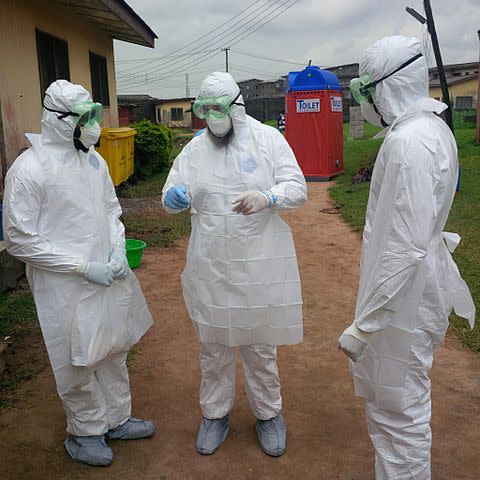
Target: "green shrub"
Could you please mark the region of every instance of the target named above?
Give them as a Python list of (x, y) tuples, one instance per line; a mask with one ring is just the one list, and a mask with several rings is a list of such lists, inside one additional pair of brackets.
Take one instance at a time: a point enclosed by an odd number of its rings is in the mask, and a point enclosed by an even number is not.
[(130, 125), (136, 130), (135, 143), (135, 176), (140, 179), (149, 177), (154, 174), (162, 172), (169, 164), (170, 155), (173, 143), (174, 132), (169, 128), (163, 125), (159, 125), (147, 120), (143, 120)]

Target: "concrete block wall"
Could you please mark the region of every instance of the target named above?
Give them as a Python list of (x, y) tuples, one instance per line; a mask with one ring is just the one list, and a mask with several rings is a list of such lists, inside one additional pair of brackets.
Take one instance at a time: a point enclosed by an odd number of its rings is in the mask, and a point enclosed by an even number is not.
[(360, 139), (364, 137), (364, 121), (363, 117), (361, 113), (361, 109), (358, 105), (354, 107), (350, 107), (350, 121), (349, 134), (352, 138), (356, 139)]

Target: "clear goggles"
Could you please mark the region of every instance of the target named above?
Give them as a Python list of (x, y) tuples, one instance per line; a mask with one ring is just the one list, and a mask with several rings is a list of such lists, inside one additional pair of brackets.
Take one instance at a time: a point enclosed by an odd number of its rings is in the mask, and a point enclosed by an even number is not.
[(67, 112), (51, 109), (46, 106), (43, 107), (48, 111), (60, 114), (57, 118), (62, 119), (71, 116), (74, 118), (74, 122), (80, 126), (88, 125), (92, 125), (95, 123), (101, 124), (103, 121), (103, 108), (102, 104), (95, 102), (87, 101), (85, 102), (79, 102), (72, 107), (72, 110)]
[(360, 104), (369, 101), (372, 93), (377, 84), (390, 77), (409, 65), (421, 57), (422, 57), (421, 52), (404, 63), (399, 67), (392, 72), (377, 80), (372, 81), (368, 74), (364, 74), (357, 78), (352, 79), (350, 83), (350, 90), (352, 95), (356, 101)]
[(232, 101), (228, 95), (215, 98), (201, 98), (196, 100), (193, 104), (192, 108), (195, 115), (202, 120), (212, 116), (219, 119), (223, 119), (230, 114), (233, 105), (246, 106), (241, 103), (236, 103), (236, 101), (240, 96), (240, 91), (237, 96)]

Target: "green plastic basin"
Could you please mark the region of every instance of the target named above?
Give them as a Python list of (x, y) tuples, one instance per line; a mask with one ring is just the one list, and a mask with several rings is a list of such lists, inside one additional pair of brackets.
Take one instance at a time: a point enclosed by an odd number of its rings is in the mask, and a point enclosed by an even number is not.
[(126, 253), (129, 266), (132, 269), (137, 268), (141, 264), (141, 260), (143, 252), (147, 245), (146, 243), (140, 240), (132, 239), (126, 239)]

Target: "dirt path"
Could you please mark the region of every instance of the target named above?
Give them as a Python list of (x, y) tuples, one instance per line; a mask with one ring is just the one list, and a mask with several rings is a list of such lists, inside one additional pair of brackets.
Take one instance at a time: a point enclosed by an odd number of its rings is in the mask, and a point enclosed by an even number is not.
[[(144, 479), (149, 480), (218, 479), (267, 480), (274, 479), (371, 480), (373, 476), (373, 454), (366, 431), (362, 402), (354, 397), (346, 359), (336, 349), (336, 339), (344, 327), (351, 322), (356, 292), (360, 243), (358, 235), (350, 231), (329, 203), (326, 184), (309, 184), (310, 200), (303, 208), (285, 215), (294, 231), (303, 284), (305, 323), (305, 340), (303, 344), (279, 349), (285, 415), (289, 429), (287, 454), (277, 460), (265, 456), (257, 446), (253, 417), (249, 409), (239, 374), (236, 404), (231, 416), (232, 429), (224, 446), (213, 457), (202, 457), (195, 453), (194, 444), (200, 413), (197, 402), (199, 377), (198, 343), (184, 309), (178, 277), (184, 265), (185, 242), (174, 249), (147, 250), (142, 267), (136, 272), (142, 284), (155, 319), (155, 326), (142, 341), (131, 371), (134, 415), (155, 418), (159, 431), (152, 440), (114, 443), (115, 463), (107, 469), (97, 469), (73, 463), (63, 450), (62, 441), (65, 437), (65, 420), (55, 391), (51, 370), (47, 369), (22, 388), (22, 399), (16, 409), (0, 415), (0, 478), (7, 480), (66, 479)], [(480, 436), (480, 356), (463, 349), (456, 340), (450, 338), (438, 354), (433, 371), (433, 480), (477, 479), (480, 471), (478, 444)]]

